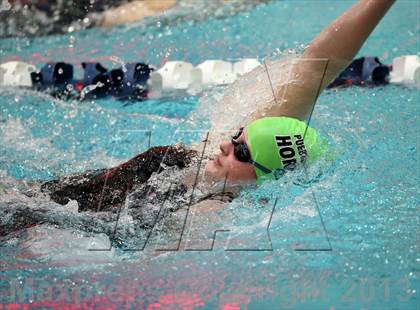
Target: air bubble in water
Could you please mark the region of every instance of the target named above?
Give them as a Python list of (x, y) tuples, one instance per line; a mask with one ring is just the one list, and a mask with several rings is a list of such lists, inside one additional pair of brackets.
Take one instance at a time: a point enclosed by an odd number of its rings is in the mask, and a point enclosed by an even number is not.
[(69, 47), (73, 47), (74, 44), (76, 39), (75, 38), (72, 34), (69, 38)]
[(82, 89), (80, 96), (81, 100), (83, 100), (85, 98), (86, 94), (92, 91), (97, 88), (103, 87), (104, 85), (103, 83), (99, 82), (97, 84), (93, 85), (89, 85)]

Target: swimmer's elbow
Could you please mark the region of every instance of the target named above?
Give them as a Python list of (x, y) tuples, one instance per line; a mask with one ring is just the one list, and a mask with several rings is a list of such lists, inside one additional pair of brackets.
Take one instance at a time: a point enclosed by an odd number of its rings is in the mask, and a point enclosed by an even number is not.
[(327, 48), (321, 43), (315, 41), (310, 44), (305, 51), (303, 55), (303, 59), (310, 59), (328, 61), (329, 64), (339, 64), (341, 68), (342, 66), (346, 67), (352, 61), (352, 57), (348, 57), (344, 51), (340, 51), (340, 48), (338, 47), (334, 50)]

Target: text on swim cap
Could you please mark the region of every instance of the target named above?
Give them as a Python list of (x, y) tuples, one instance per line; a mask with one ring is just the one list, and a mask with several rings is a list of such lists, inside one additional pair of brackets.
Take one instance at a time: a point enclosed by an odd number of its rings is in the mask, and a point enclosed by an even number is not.
[[(295, 159), (296, 152), (293, 147), (292, 136), (275, 136), (275, 138), (278, 149), (279, 154), (284, 168), (287, 169), (294, 169), (297, 162), (296, 157)], [(307, 153), (304, 143), (304, 141), (301, 135), (294, 135), (294, 143), (299, 155), (302, 163), (306, 159)]]
[(295, 135), (294, 137), (296, 138), (295, 143), (297, 147), (298, 153), (301, 159), (301, 163), (302, 162), (306, 159), (307, 155), (307, 152), (304, 143), (304, 141), (301, 135)]

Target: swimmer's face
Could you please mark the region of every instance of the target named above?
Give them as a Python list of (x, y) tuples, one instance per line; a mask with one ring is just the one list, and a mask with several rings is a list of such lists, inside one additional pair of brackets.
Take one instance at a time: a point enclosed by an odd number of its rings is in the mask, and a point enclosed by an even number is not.
[[(235, 150), (234, 144), (230, 141), (226, 141), (219, 144), (220, 152), (211, 159), (207, 164), (205, 168), (207, 174), (214, 178), (214, 179), (223, 180), (227, 178), (228, 181), (247, 181), (256, 179), (256, 175), (252, 164), (240, 161), (236, 158), (234, 150)], [(239, 143), (247, 143), (246, 135), (246, 131), (244, 129), (241, 134), (237, 137), (235, 136), (234, 142)]]

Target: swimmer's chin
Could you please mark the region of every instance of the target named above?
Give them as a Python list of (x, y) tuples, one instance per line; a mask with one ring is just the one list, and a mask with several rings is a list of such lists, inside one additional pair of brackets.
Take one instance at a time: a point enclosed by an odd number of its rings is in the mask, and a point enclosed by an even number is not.
[(204, 174), (205, 172), (205, 178), (208, 179), (212, 180), (215, 179), (220, 179), (217, 175), (216, 163), (214, 158), (210, 158), (205, 165)]

